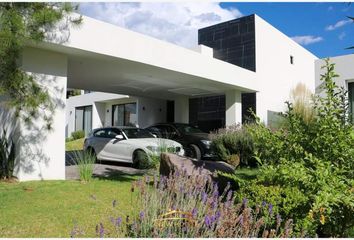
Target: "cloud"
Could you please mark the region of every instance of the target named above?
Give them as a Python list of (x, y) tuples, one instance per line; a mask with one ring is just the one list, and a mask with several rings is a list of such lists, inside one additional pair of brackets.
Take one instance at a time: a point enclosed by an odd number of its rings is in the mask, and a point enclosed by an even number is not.
[(330, 25), (325, 28), (325, 30), (330, 31), (332, 31), (336, 29), (344, 26), (352, 22), (353, 21), (349, 19), (347, 20), (343, 20), (339, 21), (333, 25)]
[(152, 3), (142, 2), (140, 3), (80, 3), (80, 13), (87, 16), (91, 17), (120, 26), (138, 32), (188, 48), (192, 48), (197, 45), (198, 33), (197, 29), (201, 28), (237, 18), (243, 16), (239, 10), (234, 8), (230, 9), (222, 9), (219, 4), (215, 2), (169, 3)]
[(318, 37), (310, 35), (307, 35), (303, 36), (297, 36), (291, 37), (294, 41), (301, 45), (307, 45), (319, 42), (323, 40), (323, 38), (322, 37)]
[(341, 40), (343, 40), (345, 38), (346, 34), (347, 33), (343, 32), (342, 33), (338, 35), (338, 39)]

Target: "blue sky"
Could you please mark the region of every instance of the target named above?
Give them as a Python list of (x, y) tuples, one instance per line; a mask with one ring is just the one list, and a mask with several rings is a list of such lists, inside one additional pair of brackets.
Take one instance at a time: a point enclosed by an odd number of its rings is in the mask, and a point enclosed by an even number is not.
[[(246, 15), (255, 13), (284, 33), (289, 36), (312, 36), (320, 41), (303, 46), (320, 58), (348, 54), (354, 52), (353, 50), (346, 50), (347, 47), (354, 46), (354, 23), (342, 22), (343, 26), (339, 24), (335, 28), (335, 24), (341, 21), (346, 21), (349, 19), (345, 16), (354, 16), (354, 5), (348, 5), (348, 3), (318, 3), (221, 3), (221, 7), (226, 8), (236, 8), (241, 12)], [(333, 27), (329, 27), (331, 24)]]
[(188, 48), (194, 48), (197, 44), (197, 33), (198, 29), (225, 21), (248, 15), (255, 13), (306, 48), (319, 58), (349, 54), (354, 52), (354, 50), (346, 50), (345, 48), (354, 45), (354, 24), (345, 16), (354, 16), (354, 4), (350, 5), (347, 3), (299, 3), (252, 3), (248, 2), (244, 3), (191, 2), (179, 3), (180, 2), (154, 3), (145, 2), (137, 3), (130, 2), (128, 3), (110, 2), (112, 3), (80, 3), (80, 12), (85, 15), (104, 21), (169, 42)]

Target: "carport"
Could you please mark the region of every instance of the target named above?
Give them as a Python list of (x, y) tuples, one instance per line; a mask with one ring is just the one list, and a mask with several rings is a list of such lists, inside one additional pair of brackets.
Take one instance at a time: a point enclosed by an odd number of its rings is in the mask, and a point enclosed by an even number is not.
[(171, 100), (175, 103), (175, 122), (189, 122), (189, 98), (225, 94), (226, 100), (226, 125), (241, 123), (241, 92), (256, 92), (256, 73), (213, 58), (211, 49), (199, 45), (199, 52), (187, 49), (86, 17), (84, 17), (82, 26), (78, 29), (71, 29), (67, 42), (63, 43), (57, 40), (39, 45), (31, 45), (23, 51), (21, 62), (22, 68), (29, 73), (38, 75), (39, 81), (49, 89), (57, 106), (54, 117), (53, 130), (37, 141), (27, 141), (25, 136), (33, 136), (35, 128), (40, 129), (42, 122), (37, 122), (33, 128), (29, 129), (20, 124), (21, 138), (18, 143), (16, 163), (16, 175), (21, 180), (52, 179), (65, 179), (65, 96), (67, 88), (73, 88), (151, 98)]

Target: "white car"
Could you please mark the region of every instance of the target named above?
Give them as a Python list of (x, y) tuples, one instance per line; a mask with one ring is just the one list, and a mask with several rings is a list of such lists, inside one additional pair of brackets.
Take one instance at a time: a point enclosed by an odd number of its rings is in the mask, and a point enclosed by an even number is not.
[(150, 158), (151, 155), (157, 155), (164, 151), (173, 152), (182, 156), (184, 155), (184, 150), (181, 144), (175, 141), (161, 138), (157, 138), (147, 130), (133, 127), (108, 127), (102, 128), (94, 129), (84, 141), (84, 150), (96, 156), (97, 160), (106, 160), (132, 163), (134, 167), (139, 167), (139, 162), (143, 158)]

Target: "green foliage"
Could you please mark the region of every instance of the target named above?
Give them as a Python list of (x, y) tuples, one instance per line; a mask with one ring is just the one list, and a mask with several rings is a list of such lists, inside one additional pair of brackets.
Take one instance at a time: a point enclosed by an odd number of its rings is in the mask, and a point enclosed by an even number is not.
[(78, 7), (68, 3), (51, 3), (47, 2), (27, 3), (2, 2), (0, 5), (0, 94), (6, 94), (9, 98), (9, 104), (15, 108), (17, 116), (20, 116), (27, 124), (32, 123), (32, 120), (40, 117), (47, 122), (47, 128), (51, 130), (52, 118), (52, 113), (55, 107), (50, 97), (48, 90), (37, 82), (35, 75), (30, 75), (19, 68), (18, 63), (19, 58), (22, 51), (27, 44), (32, 42), (37, 43), (45, 40), (61, 20), (65, 19), (67, 23), (76, 25), (81, 23), (81, 17), (75, 19), (69, 15)]
[(324, 98), (316, 97), (313, 104), (314, 115), (309, 122), (300, 111), (294, 110), (293, 103), (287, 102), (288, 109), (283, 115), (287, 122), (286, 127), (278, 130), (270, 130), (260, 123), (246, 127), (254, 139), (255, 155), (261, 159), (263, 164), (256, 180), (241, 185), (241, 196), (249, 198), (251, 203), (263, 200), (272, 202), (274, 209), (285, 216), (293, 218), (296, 225), (295, 231), (305, 230), (311, 236), (319, 236), (342, 237), (348, 236), (350, 230), (354, 225), (354, 182), (353, 178), (354, 150), (353, 127), (349, 122), (348, 115), (348, 102), (345, 91), (335, 85), (334, 78), (338, 76), (334, 71), (334, 65), (327, 60), (324, 67), (326, 71), (321, 77), (325, 94)]
[(256, 166), (257, 162), (253, 155), (254, 149), (254, 144), (252, 136), (248, 133), (247, 129), (237, 126), (218, 130), (218, 131), (213, 138), (211, 146), (213, 150), (218, 157), (220, 159), (236, 167), (240, 164), (243, 166)]
[(80, 130), (72, 132), (71, 137), (72, 135), (72, 140), (75, 140), (80, 139), (85, 137), (85, 132), (83, 130)]
[(3, 129), (3, 133), (0, 136), (0, 179), (5, 178), (5, 179), (9, 178), (13, 176), (14, 165), (15, 157), (15, 145), (11, 137), (8, 137), (6, 129)]
[(89, 152), (83, 151), (76, 151), (74, 152), (74, 156), (73, 158), (78, 167), (80, 178), (81, 182), (82, 181), (88, 182), (92, 180), (92, 177), (94, 169), (94, 165), (96, 161), (96, 156), (93, 154)]

